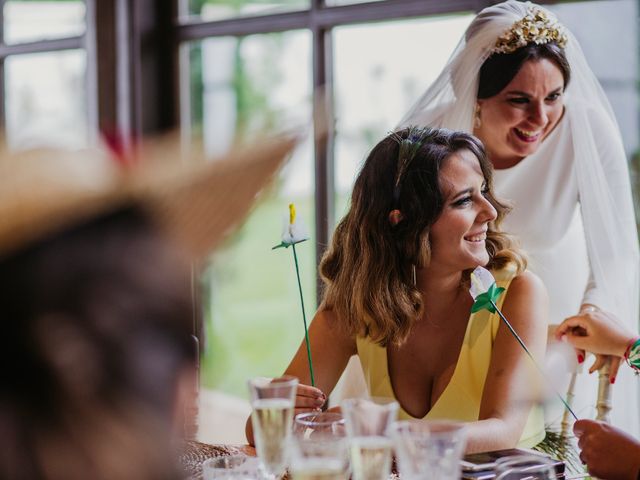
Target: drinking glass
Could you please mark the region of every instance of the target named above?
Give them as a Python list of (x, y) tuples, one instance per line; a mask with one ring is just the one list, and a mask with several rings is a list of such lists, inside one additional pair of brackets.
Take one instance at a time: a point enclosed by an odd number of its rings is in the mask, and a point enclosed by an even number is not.
[(260, 377), (249, 380), (249, 386), (252, 409), (252, 423), (257, 455), (260, 461), (261, 470), (266, 478), (272, 479), (281, 477), (285, 472), (287, 465), (288, 448), (290, 441), (296, 392), (298, 383), (298, 378), (287, 376), (275, 378)]
[(350, 445), (351, 457), (351, 466), (354, 480), (387, 480), (391, 470), (392, 442), (387, 435), (389, 426), (396, 420), (399, 405), (395, 400), (387, 398), (373, 398), (364, 399), (348, 399), (341, 403)]
[(291, 451), (291, 458), (289, 472), (294, 480), (347, 480), (349, 476), (348, 445), (346, 437), (328, 432), (314, 432), (313, 436), (306, 437), (301, 434), (294, 434)]
[(429, 438), (426, 444), (426, 460), (429, 469), (429, 473), (428, 477), (434, 480), (456, 480), (460, 478), (461, 474), (461, 470), (460, 463), (465, 450), (466, 440), (466, 429), (464, 423), (444, 420), (431, 420), (425, 422), (429, 432)]
[(296, 415), (294, 421), (294, 433), (306, 437), (306, 438), (320, 434), (323, 435), (346, 436), (345, 421), (342, 415), (336, 412), (309, 412)]
[(258, 463), (257, 459), (243, 455), (234, 455), (230, 456), (224, 456), (211, 458), (202, 463), (203, 475), (204, 480), (252, 480), (256, 478), (258, 470)]
[(495, 472), (496, 476), (496, 480), (551, 480), (557, 478), (553, 464), (546, 456), (532, 454), (530, 455), (520, 455), (500, 458), (496, 462)]
[(404, 480), (411, 480), (427, 478), (431, 478), (430, 450), (431, 446), (431, 442), (429, 429), (427, 422), (419, 420), (405, 420), (394, 422), (389, 429), (389, 435), (393, 442), (398, 462), (399, 472)]

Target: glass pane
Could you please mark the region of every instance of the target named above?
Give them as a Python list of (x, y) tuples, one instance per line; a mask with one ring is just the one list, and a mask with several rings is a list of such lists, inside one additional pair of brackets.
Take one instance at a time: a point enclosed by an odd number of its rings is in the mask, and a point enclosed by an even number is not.
[(4, 42), (10, 44), (35, 41), (39, 40), (69, 37), (82, 35), (85, 30), (85, 2), (81, 0), (4, 0)]
[(5, 68), (6, 95), (5, 97), (7, 141), (12, 148), (20, 148), (43, 144), (59, 146), (80, 147), (88, 144), (88, 119), (86, 105), (87, 101), (85, 84), (86, 56), (83, 50), (68, 51), (11, 56), (6, 59)]
[(436, 77), (446, 62), (473, 16), (468, 14), (435, 18), (341, 27), (335, 29), (334, 39), (336, 136), (335, 145), (336, 221), (346, 213), (346, 205), (357, 170), (371, 148), (400, 121), (402, 116)]
[[(258, 375), (276, 375), (283, 372), (302, 339), (304, 332), (292, 249), (271, 250), (280, 240), (283, 223), (288, 213), (288, 203), (295, 202), (299, 217), (303, 218), (313, 239), (314, 214), (312, 144), (307, 142), (298, 149), (269, 194), (264, 196), (244, 225), (217, 251), (203, 280), (205, 295), (205, 341), (201, 380), (209, 407), (201, 413), (201, 439), (209, 441), (244, 442), (244, 422), (248, 411), (246, 379)], [(233, 144), (251, 142), (259, 132), (278, 130), (291, 123), (309, 125), (311, 116), (311, 35), (306, 30), (283, 33), (251, 36), (240, 38), (229, 37), (209, 39), (190, 45), (190, 129), (196, 135), (201, 134), (207, 151), (213, 154), (225, 151)], [(311, 316), (315, 309), (315, 251), (313, 240), (296, 245), (307, 315)], [(212, 424), (210, 413), (217, 415), (215, 428), (207, 429), (207, 424)], [(228, 395), (242, 398), (228, 402)], [(218, 390), (213, 397), (208, 389)]]
[(190, 17), (195, 17), (199, 20), (210, 21), (242, 16), (254, 16), (306, 9), (310, 8), (310, 0), (182, 0), (181, 17), (186, 20)]
[(640, 52), (638, 46), (638, 24), (637, 19), (640, 12), (638, 2), (634, 0), (609, 0), (605, 1), (588, 1), (545, 6), (554, 12), (562, 22), (577, 38), (591, 68), (601, 84), (615, 112), (625, 145), (626, 152), (630, 155), (637, 151), (640, 144), (639, 134), (640, 130), (638, 79)]

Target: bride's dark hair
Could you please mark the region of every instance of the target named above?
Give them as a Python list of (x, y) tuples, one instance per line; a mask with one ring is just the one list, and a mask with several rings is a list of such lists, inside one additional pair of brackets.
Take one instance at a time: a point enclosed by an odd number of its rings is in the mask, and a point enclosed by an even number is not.
[(568, 85), (571, 75), (571, 69), (563, 49), (554, 42), (542, 44), (531, 43), (510, 53), (495, 53), (488, 58), (481, 67), (479, 75), (479, 81), (477, 99), (484, 99), (491, 98), (503, 90), (517, 74), (525, 63), (530, 60), (537, 61), (544, 59), (550, 60), (561, 70), (564, 80), (564, 88)]

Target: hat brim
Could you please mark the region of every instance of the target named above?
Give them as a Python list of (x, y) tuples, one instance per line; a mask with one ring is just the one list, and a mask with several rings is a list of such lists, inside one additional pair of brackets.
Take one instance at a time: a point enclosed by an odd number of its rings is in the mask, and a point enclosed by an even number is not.
[(202, 257), (209, 253), (231, 229), (245, 216), (261, 190), (270, 182), (296, 144), (296, 138), (290, 135), (264, 140), (246, 148), (236, 149), (225, 157), (210, 161), (190, 155), (180, 155), (180, 147), (168, 148), (166, 142), (161, 142), (162, 157), (144, 154), (134, 168), (123, 168), (111, 159), (94, 152), (66, 152), (58, 150), (40, 149), (3, 156), (0, 160), (0, 258), (105, 212), (132, 204), (140, 205), (165, 232), (176, 241), (194, 258)]

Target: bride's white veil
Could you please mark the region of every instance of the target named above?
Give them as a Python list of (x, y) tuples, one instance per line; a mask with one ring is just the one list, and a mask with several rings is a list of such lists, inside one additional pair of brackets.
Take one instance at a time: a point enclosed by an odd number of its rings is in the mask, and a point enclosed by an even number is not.
[[(638, 327), (639, 264), (638, 241), (626, 157), (619, 129), (609, 102), (590, 68), (574, 35), (565, 29), (567, 40), (565, 52), (571, 71), (571, 78), (565, 93), (565, 115), (562, 121), (569, 122), (586, 240), (592, 274), (598, 292), (596, 304), (615, 314), (635, 332)], [(510, 29), (513, 24), (525, 17), (532, 6), (546, 12), (549, 18), (556, 18), (551, 12), (534, 4), (511, 0), (482, 10), (471, 23), (442, 72), (401, 121), (398, 128), (412, 124), (437, 126), (472, 132), (480, 67), (490, 55), (498, 38)], [(638, 385), (632, 381), (619, 386), (617, 382), (614, 388), (614, 406), (624, 401), (625, 405), (612, 409), (614, 423), (620, 424), (623, 418), (625, 430), (638, 432)], [(616, 171), (615, 175), (605, 175), (605, 169), (609, 172)]]

